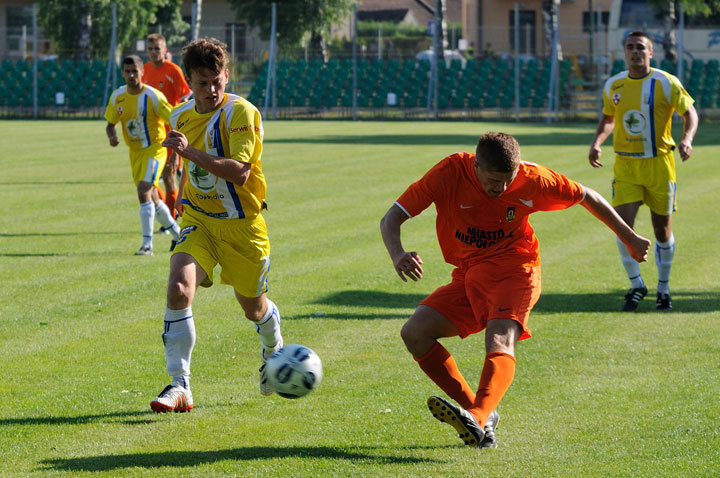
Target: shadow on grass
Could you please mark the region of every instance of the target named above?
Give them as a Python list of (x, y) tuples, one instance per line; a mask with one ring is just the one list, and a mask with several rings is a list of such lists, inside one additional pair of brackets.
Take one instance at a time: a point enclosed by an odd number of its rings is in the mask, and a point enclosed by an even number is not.
[(45, 232), (31, 233), (0, 233), (0, 237), (14, 238), (33, 237), (52, 237), (75, 236), (81, 236), (96, 235), (100, 236), (115, 235), (126, 235), (129, 233), (125, 232), (99, 231), (89, 231), (85, 232), (81, 231), (77, 231), (73, 232), (59, 232), (49, 233)]
[(438, 460), (410, 457), (381, 455), (369, 452), (322, 446), (294, 447), (263, 447), (257, 446), (210, 451), (174, 451), (151, 453), (142, 453), (118, 455), (104, 455), (74, 458), (42, 460), (41, 464), (57, 471), (108, 471), (136, 467), (149, 468), (168, 467), (183, 468), (225, 461), (254, 461), (262, 459), (291, 458), (302, 458), (344, 460), (356, 462), (367, 462), (378, 465), (393, 464), (442, 463)]
[(22, 181), (4, 182), (0, 182), (0, 185), (9, 186), (25, 186), (48, 185), (59, 185), (63, 186), (68, 185), (80, 185), (84, 186), (86, 185), (109, 184), (126, 184), (126, 181), (99, 181), (95, 180), (75, 181), (47, 181), (39, 180), (37, 181)]
[[(74, 416), (50, 416), (11, 418), (0, 418), (0, 427), (18, 425), (79, 425), (98, 422), (115, 422), (117, 418), (126, 418), (121, 423), (132, 424), (145, 424), (155, 422), (150, 418), (156, 416), (155, 412), (147, 411), (130, 411), (124, 412)], [(134, 418), (136, 417), (147, 417), (145, 418)]]
[(414, 308), (427, 296), (423, 294), (394, 293), (379, 291), (357, 290), (347, 290), (334, 293), (321, 298), (314, 302), (314, 304), (364, 307), (406, 308)]
[[(565, 312), (571, 313), (584, 312), (590, 313), (605, 312), (620, 312), (625, 290), (600, 293), (578, 293), (574, 294), (550, 293), (542, 294), (538, 302), (533, 309), (533, 313), (538, 314), (560, 313)], [(380, 291), (344, 290), (322, 297), (314, 302), (319, 305), (400, 309), (414, 309), (427, 296), (423, 294), (393, 293)], [(720, 294), (712, 292), (691, 292), (679, 290), (672, 292), (674, 310), (680, 312), (710, 312), (720, 310)], [(385, 318), (390, 319), (408, 317), (408, 313), (372, 313), (368, 314), (358, 313), (319, 313), (300, 316), (293, 318), (381, 319)], [(647, 312), (655, 310), (654, 296), (650, 293), (640, 305), (637, 312)]]
[[(405, 145), (409, 146), (428, 145), (446, 145), (455, 147), (467, 145), (465, 151), (473, 152), (480, 136), (489, 130), (487, 126), (479, 125), (477, 129), (477, 134), (430, 134), (420, 125), (418, 134), (383, 134), (361, 135), (330, 135), (276, 139), (268, 138), (265, 143), (301, 143), (324, 144), (342, 144), (355, 145), (359, 144), (376, 145)], [(582, 131), (576, 132), (558, 132), (552, 134), (552, 144), (588, 146), (592, 140), (592, 134)], [(546, 132), (541, 134), (518, 134), (514, 135), (521, 146), (548, 145), (549, 140)]]
[(46, 257), (65, 256), (69, 256), (69, 253), (5, 253), (0, 255), (0, 257)]
[[(554, 293), (542, 294), (538, 302), (533, 309), (534, 314), (568, 312), (585, 312), (589, 313), (606, 312), (614, 313), (620, 312), (626, 290), (607, 293), (594, 293), (564, 294)], [(713, 292), (701, 292), (697, 293), (680, 290), (671, 290), (674, 311), (680, 313), (703, 312), (711, 312), (720, 310), (720, 294)], [(649, 292), (648, 296), (640, 303), (637, 312), (655, 312), (655, 298), (653, 293)]]

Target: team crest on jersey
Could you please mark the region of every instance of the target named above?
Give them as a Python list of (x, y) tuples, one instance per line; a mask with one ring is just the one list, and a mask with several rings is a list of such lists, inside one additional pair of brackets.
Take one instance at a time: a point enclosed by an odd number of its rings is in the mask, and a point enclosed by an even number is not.
[(118, 106), (117, 109), (118, 115), (122, 115), (123, 109), (123, 107), (122, 106)]
[(135, 119), (131, 119), (127, 121), (126, 128), (128, 132), (128, 133), (131, 137), (136, 138), (140, 137), (141, 130), (139, 122)]
[(213, 174), (198, 166), (193, 162), (189, 162), (188, 175), (192, 184), (199, 189), (206, 192), (211, 191), (214, 189), (217, 182), (217, 177)]
[(511, 206), (507, 208), (506, 215), (506, 220), (509, 222), (513, 221), (515, 218), (515, 207)]
[(619, 93), (614, 93), (612, 96), (612, 100), (615, 105), (617, 105), (620, 101), (620, 97), (621, 97)]
[(644, 114), (637, 110), (628, 110), (623, 117), (623, 124), (624, 128), (628, 134), (636, 136), (642, 134), (646, 127), (647, 123), (647, 119)]

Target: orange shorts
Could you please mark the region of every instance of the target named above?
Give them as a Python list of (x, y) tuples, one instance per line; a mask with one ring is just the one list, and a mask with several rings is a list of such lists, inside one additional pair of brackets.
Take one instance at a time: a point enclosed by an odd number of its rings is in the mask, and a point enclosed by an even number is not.
[(436, 310), (457, 327), (461, 339), (484, 330), (491, 319), (511, 319), (517, 321), (523, 328), (519, 341), (531, 337), (531, 332), (527, 325), (530, 311), (539, 298), (541, 290), (541, 279), (540, 266), (512, 265), (500, 265), (490, 262), (484, 262), (465, 269), (457, 268), (452, 272), (452, 282), (439, 288), (420, 303)]

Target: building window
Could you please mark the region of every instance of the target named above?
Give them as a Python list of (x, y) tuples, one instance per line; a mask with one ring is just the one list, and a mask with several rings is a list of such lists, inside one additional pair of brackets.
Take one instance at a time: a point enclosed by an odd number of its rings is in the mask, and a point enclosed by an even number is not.
[[(536, 50), (536, 12), (533, 10), (519, 10), (519, 52), (527, 54), (534, 54)], [(509, 10), (510, 40), (511, 49), (515, 50), (515, 10)]]
[[(607, 32), (608, 30), (610, 12), (600, 12), (600, 25), (597, 25), (598, 15), (597, 17), (597, 12), (593, 12), (594, 17), (593, 19), (596, 24), (594, 30), (599, 31)], [(590, 13), (587, 11), (583, 11), (583, 32), (588, 33), (590, 32)]]
[(7, 48), (9, 53), (20, 54), (26, 53), (27, 45), (32, 39), (32, 5), (26, 6), (10, 6), (6, 7), (7, 20), (6, 39)]
[(225, 33), (226, 35), (225, 42), (228, 46), (229, 52), (234, 59), (241, 58), (246, 54), (246, 36), (247, 28), (246, 24), (229, 23), (225, 25)]

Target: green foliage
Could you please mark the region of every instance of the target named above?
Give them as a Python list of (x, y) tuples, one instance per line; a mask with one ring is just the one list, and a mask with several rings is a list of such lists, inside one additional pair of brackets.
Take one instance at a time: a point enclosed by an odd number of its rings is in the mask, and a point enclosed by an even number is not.
[(378, 37), (378, 28), (381, 28), (383, 37), (391, 37), (395, 38), (428, 36), (427, 30), (426, 26), (401, 23), (389, 22), (359, 21), (357, 25), (358, 27), (358, 37)]
[(158, 7), (156, 12), (157, 24), (162, 26), (163, 35), (165, 36), (168, 46), (183, 44), (187, 41), (186, 33), (189, 29), (190, 25), (182, 19), (180, 8), (183, 0), (158, 0)]
[[(406, 352), (398, 332), (419, 301), (451, 277), (434, 238), (434, 208), (405, 223), (402, 234), (406, 247), (421, 254), (426, 272), (421, 282), (402, 283), (394, 272), (379, 235), (379, 219), (403, 190), (446, 154), (473, 149), (479, 133), (503, 130), (518, 137), (525, 160), (543, 163), (609, 196), (612, 158), (610, 140), (604, 146), (605, 168), (591, 169), (586, 158), (595, 125), (456, 122), (410, 122), (266, 121), (263, 166), (268, 182), (268, 225), (272, 242), (270, 296), (281, 308), (284, 340), (311, 346), (323, 360), (325, 375), (319, 389), (299, 401), (260, 396), (258, 389), (259, 341), (227, 285), (199, 288), (193, 306), (198, 337), (192, 360), (195, 409), (189, 414), (154, 415), (148, 403), (167, 383), (161, 336), (169, 258), (169, 236), (155, 236), (155, 256), (133, 257), (140, 242), (137, 195), (130, 176), (127, 148), (109, 148), (102, 121), (0, 121), (1, 193), (5, 226), (0, 234), (0, 476), (7, 477), (382, 477), (720, 477), (720, 381), (720, 277), (716, 252), (720, 227), (715, 206), (720, 174), (715, 162), (719, 141), (714, 125), (701, 124), (691, 160), (678, 164), (679, 209), (673, 219), (677, 248), (671, 284), (676, 311), (661, 315), (647, 298), (634, 315), (618, 312), (627, 284), (611, 232), (580, 206), (531, 216), (542, 245), (543, 293), (529, 321), (534, 337), (518, 344), (516, 378), (500, 406), (499, 449), (481, 451), (463, 448), (453, 429), (432, 419), (424, 402), (438, 390)], [(478, 383), (484, 356), (483, 333), (466, 338), (442, 340), (471, 384)], [(635, 226), (643, 235), (652, 235), (649, 211), (643, 206)], [(656, 278), (652, 255), (640, 268), (652, 289)]]
[[(80, 18), (84, 10), (91, 16), (90, 52), (92, 57), (107, 57), (112, 27), (112, 0), (87, 0), (70, 2), (63, 0), (39, 0), (38, 19), (44, 30), (54, 43), (60, 57), (65, 58), (78, 57), (84, 54), (79, 44), (80, 32)], [(117, 6), (117, 49), (122, 49), (138, 39), (143, 38), (148, 32), (148, 27), (159, 20), (155, 13), (160, 9), (163, 15), (162, 20), (168, 20), (172, 38), (182, 32), (182, 20), (178, 21), (181, 0), (127, 0), (114, 2)]]
[[(321, 33), (326, 31), (328, 26), (336, 23), (347, 16), (351, 10), (353, 0), (307, 0), (303, 1), (291, 0), (278, 0), (277, 5), (277, 42), (282, 47), (295, 46), (309, 33)], [(271, 10), (272, 0), (228, 0), (235, 11), (237, 18), (249, 22), (250, 25), (259, 27), (263, 37), (269, 39), (271, 31)]]

